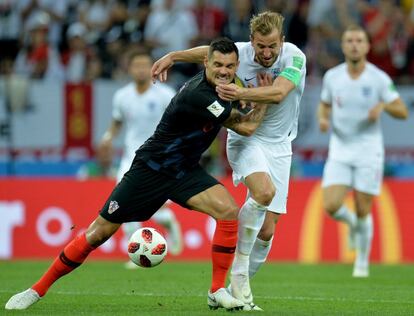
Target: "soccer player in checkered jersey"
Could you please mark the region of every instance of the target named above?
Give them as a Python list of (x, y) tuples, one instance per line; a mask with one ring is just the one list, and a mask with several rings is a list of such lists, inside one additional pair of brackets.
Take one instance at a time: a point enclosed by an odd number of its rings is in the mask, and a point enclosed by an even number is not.
[[(132, 164), (136, 151), (154, 131), (171, 99), (175, 94), (174, 90), (165, 84), (153, 85), (151, 79), (152, 58), (147, 51), (138, 49), (131, 52), (129, 56), (129, 72), (133, 81), (118, 90), (114, 95), (113, 101), (112, 122), (104, 134), (98, 149), (105, 152), (112, 148), (113, 140), (119, 135), (121, 128), (125, 127), (125, 136), (123, 153), (117, 175), (117, 183), (119, 183)], [(167, 240), (169, 252), (174, 255), (178, 255), (183, 249), (180, 224), (166, 202), (154, 215), (152, 219), (167, 230)], [(131, 222), (125, 223), (122, 227), (126, 238), (129, 238), (142, 224)], [(133, 262), (129, 261), (125, 264), (127, 268), (138, 268)]]
[[(231, 294), (242, 300), (254, 310), (261, 310), (254, 304), (249, 280), (266, 260), (271, 248), (276, 224), (281, 214), (287, 214), (287, 201), (292, 151), (291, 144), (297, 134), (299, 107), (305, 84), (306, 68), (306, 58), (302, 51), (292, 43), (284, 42), (283, 29), (284, 17), (276, 12), (264, 12), (252, 17), (250, 23), (250, 42), (236, 43), (240, 52), (240, 64), (237, 74), (239, 84), (218, 85), (217, 90), (220, 97), (227, 100), (244, 100), (269, 104), (264, 120), (252, 137), (244, 137), (229, 131), (227, 142), (227, 155), (233, 171), (233, 180), (236, 185), (241, 182), (248, 187), (248, 195), (239, 215), (239, 231), (237, 248), (231, 274)], [(189, 50), (172, 52), (153, 64), (153, 79), (158, 78), (162, 81), (166, 80), (167, 71), (175, 61), (194, 62), (201, 62), (207, 51), (207, 47), (201, 46)], [(263, 80), (270, 80), (271, 85), (263, 84)]]
[[(326, 211), (333, 219), (347, 223), (349, 227), (349, 246), (356, 249), (356, 257), (353, 270), (353, 277), (369, 277), (369, 257), (373, 232), (373, 226), (371, 210), (374, 197), (380, 193), (383, 173), (384, 157), (384, 148), (380, 120), (380, 116), (384, 112), (398, 119), (406, 119), (409, 113), (406, 106), (400, 97), (391, 79), (386, 73), (367, 61), (366, 57), (370, 47), (367, 33), (360, 26), (352, 25), (345, 30), (342, 37), (342, 50), (345, 57), (345, 62), (327, 71), (324, 75), (320, 102), (318, 110), (319, 127), (322, 132), (327, 132), (332, 125), (332, 133), (330, 138), (328, 158), (325, 164), (322, 183), (323, 191), (323, 204)], [(349, 189), (354, 189), (356, 214), (350, 211), (343, 203)]]
[(223, 100), (219, 97), (215, 89), (220, 84), (226, 84), (234, 81), (239, 57), (237, 46), (230, 39), (216, 39), (210, 45), (209, 52), (204, 61), (205, 70), (190, 79), (172, 99), (154, 133), (137, 151), (131, 167), (107, 199), (100, 213), (90, 225), (87, 230), (74, 238), (63, 250), (39, 280), (28, 289), (12, 296), (5, 305), (7, 310), (26, 309), (40, 300), (57, 280), (82, 264), (91, 252), (111, 237), (124, 222), (147, 221), (168, 199), (189, 209), (208, 214), (217, 220), (212, 243), (212, 281), (207, 297), (207, 302), (210, 308), (215, 309), (221, 307), (231, 310), (244, 308), (244, 302), (233, 297), (225, 288), (226, 277), (234, 258), (238, 228), (237, 217), (239, 209), (233, 198), (226, 188), (204, 170), (199, 163), (202, 153), (213, 143), (222, 125), (246, 136), (252, 135), (263, 119), (267, 106), (259, 103), (253, 110), (246, 114), (242, 114), (235, 103)]

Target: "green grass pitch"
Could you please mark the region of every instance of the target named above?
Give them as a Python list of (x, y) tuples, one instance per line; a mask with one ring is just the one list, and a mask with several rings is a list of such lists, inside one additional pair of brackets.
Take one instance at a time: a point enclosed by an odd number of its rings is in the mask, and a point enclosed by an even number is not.
[[(206, 295), (210, 282), (210, 264), (206, 262), (165, 262), (157, 267), (150, 269), (126, 270), (123, 266), (123, 262), (89, 261), (69, 275), (59, 280), (42, 300), (25, 311), (5, 311), (4, 305), (10, 296), (25, 289), (38, 279), (49, 263), (44, 261), (0, 261), (0, 315), (170, 315), (212, 315), (228, 313), (223, 310), (209, 311), (206, 302)], [(263, 308), (264, 312), (253, 312), (260, 315), (414, 315), (414, 265), (397, 265), (393, 266), (371, 265), (371, 276), (366, 279), (355, 279), (351, 277), (352, 267), (348, 265), (335, 264), (303, 265), (291, 263), (266, 263), (254, 278), (251, 284), (257, 305)]]

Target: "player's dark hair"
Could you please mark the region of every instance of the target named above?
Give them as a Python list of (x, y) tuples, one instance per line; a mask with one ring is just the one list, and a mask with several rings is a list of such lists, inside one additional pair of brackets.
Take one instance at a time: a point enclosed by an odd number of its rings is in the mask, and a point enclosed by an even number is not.
[(224, 37), (220, 37), (222, 38), (217, 38), (213, 40), (210, 44), (208, 54), (208, 58), (210, 59), (214, 51), (217, 51), (223, 54), (230, 54), (234, 52), (235, 52), (237, 56), (237, 60), (239, 58), (239, 54), (238, 49), (234, 42), (228, 38)]
[(134, 58), (140, 56), (144, 56), (149, 57), (152, 63), (153, 61), (149, 50), (143, 47), (139, 46), (138, 46), (128, 52), (127, 55), (128, 65), (130, 65)]

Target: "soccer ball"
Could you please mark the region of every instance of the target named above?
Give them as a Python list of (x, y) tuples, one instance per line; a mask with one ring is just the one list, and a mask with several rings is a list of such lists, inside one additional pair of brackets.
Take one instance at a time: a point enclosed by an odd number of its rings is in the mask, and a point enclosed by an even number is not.
[(166, 256), (167, 252), (167, 243), (165, 239), (158, 231), (153, 228), (149, 227), (145, 227), (139, 229), (133, 234), (129, 240), (128, 245), (128, 254), (131, 260), (136, 264), (141, 267), (147, 268), (156, 266), (160, 264)]

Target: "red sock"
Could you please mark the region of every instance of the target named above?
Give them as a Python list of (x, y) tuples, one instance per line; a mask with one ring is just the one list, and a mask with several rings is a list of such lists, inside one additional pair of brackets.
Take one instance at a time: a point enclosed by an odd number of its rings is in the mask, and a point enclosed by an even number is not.
[(64, 249), (61, 254), (57, 257), (49, 268), (39, 280), (39, 281), (32, 286), (32, 289), (36, 291), (41, 297), (44, 296), (52, 284), (61, 277), (65, 275), (73, 270), (83, 263), (83, 262), (92, 250), (96, 249), (87, 243), (85, 232), (84, 233), (74, 238)]
[(213, 238), (212, 247), (212, 263), (213, 267), (212, 276), (212, 282), (210, 290), (212, 294), (219, 289), (225, 287), (225, 284), (227, 273), (233, 261), (237, 240), (238, 220), (217, 220), (217, 224)]

